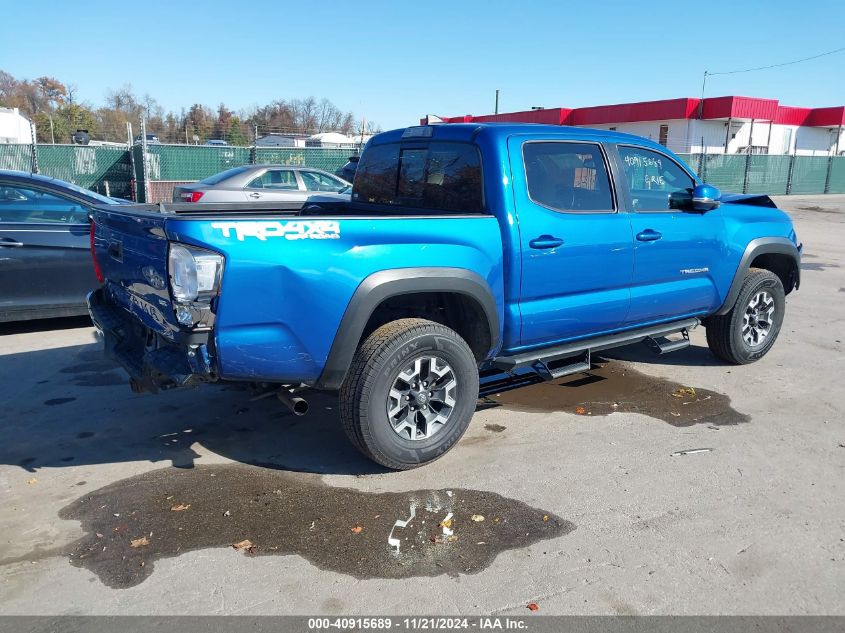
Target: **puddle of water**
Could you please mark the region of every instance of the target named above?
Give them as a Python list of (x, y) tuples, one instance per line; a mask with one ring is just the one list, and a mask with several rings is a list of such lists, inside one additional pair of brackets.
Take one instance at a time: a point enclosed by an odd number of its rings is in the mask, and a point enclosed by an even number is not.
[[(122, 480), (82, 497), (59, 512), (62, 519), (80, 521), (86, 534), (66, 550), (72, 565), (93, 571), (107, 587), (124, 588), (142, 583), (152, 572), (156, 560), (203, 548), (226, 547), (249, 540), (245, 555), (300, 555), (317, 567), (361, 578), (396, 578), (477, 573), (491, 564), (499, 553), (570, 533), (576, 526), (562, 518), (492, 492), (459, 489), (423, 490), (399, 493), (370, 493), (328, 486), (316, 475), (273, 470), (236, 464), (177, 469), (163, 469)], [(451, 512), (452, 539), (440, 525)], [(146, 539), (148, 544), (138, 545), (137, 539)], [(387, 542), (392, 537), (398, 548)], [(182, 505), (188, 509), (171, 510)]]
[(501, 406), (511, 409), (531, 411), (566, 411), (587, 417), (608, 415), (615, 412), (633, 412), (662, 420), (674, 426), (683, 427), (696, 424), (733, 425), (750, 421), (750, 416), (738, 412), (731, 407), (729, 397), (713, 391), (688, 386), (665, 379), (644, 374), (623, 363), (610, 362), (594, 366), (590, 371), (549, 382), (542, 382), (489, 396), (483, 400), (488, 406)]

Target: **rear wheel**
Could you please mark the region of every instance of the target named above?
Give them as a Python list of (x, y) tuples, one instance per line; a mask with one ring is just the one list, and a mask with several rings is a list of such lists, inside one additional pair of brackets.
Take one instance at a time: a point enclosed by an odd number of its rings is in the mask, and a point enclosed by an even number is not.
[(478, 372), (475, 358), (464, 340), (452, 330), (442, 325), (423, 319), (401, 319), (382, 326), (372, 333), (359, 347), (339, 394), (341, 418), (345, 432), (355, 446), (370, 459), (391, 469), (410, 469), (430, 462), (440, 457), (456, 443), (468, 426), (475, 409), (478, 392)]
[(706, 328), (708, 346), (717, 357), (734, 364), (747, 364), (762, 358), (774, 344), (782, 325), (785, 309), (785, 293), (780, 279), (772, 272), (761, 269), (751, 269), (746, 276), (733, 307), (727, 314), (710, 317), (707, 321)]

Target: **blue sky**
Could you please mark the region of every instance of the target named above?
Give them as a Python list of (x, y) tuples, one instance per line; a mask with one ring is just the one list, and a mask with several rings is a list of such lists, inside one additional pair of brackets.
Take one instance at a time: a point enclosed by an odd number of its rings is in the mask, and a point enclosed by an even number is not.
[[(46, 2), (6, 3), (0, 49), (0, 68), (24, 79), (48, 74), (78, 86), (79, 98), (98, 106), (109, 88), (130, 83), (138, 94), (150, 93), (168, 110), (200, 102), (214, 107), (221, 102), (236, 110), (282, 98), (327, 97), (339, 107), (377, 122), (385, 129), (413, 123), (426, 113), (445, 115), (490, 113), (496, 88), (501, 90), (500, 111), (559, 106), (573, 107), (699, 95), (703, 70), (722, 71), (788, 61), (842, 46), (845, 3), (825, 0), (748, 2), (616, 1), (483, 2), (335, 1), (264, 2), (209, 0), (188, 3), (175, 0)], [(814, 107), (845, 104), (845, 52), (794, 66), (752, 73), (710, 77), (707, 96), (736, 94), (780, 99), (781, 104)]]

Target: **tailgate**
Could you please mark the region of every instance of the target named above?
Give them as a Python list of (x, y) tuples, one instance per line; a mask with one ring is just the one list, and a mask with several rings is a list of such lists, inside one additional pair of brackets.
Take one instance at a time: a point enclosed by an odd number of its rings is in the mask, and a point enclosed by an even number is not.
[(93, 251), (103, 275), (105, 292), (117, 304), (132, 313), (149, 328), (172, 340), (176, 338), (180, 329), (172, 307), (167, 280), (168, 243), (164, 230), (165, 216), (128, 209), (120, 210), (99, 208), (93, 212), (94, 229), (93, 238)]

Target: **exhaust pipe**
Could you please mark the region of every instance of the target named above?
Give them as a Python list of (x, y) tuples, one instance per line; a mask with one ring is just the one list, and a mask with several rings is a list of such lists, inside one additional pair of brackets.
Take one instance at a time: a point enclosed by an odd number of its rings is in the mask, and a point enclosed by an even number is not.
[(276, 393), (278, 400), (283, 404), (296, 416), (303, 416), (308, 412), (309, 406), (308, 402), (304, 398), (292, 396), (290, 393), (281, 391)]

